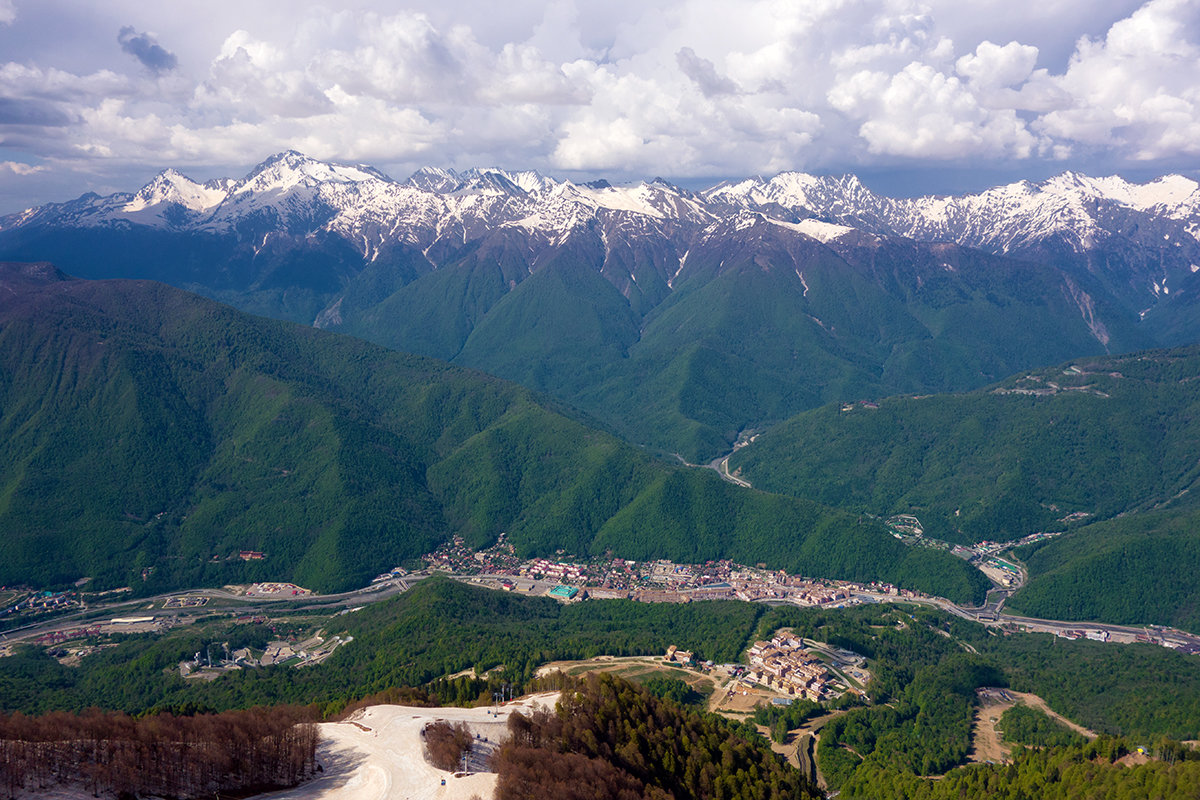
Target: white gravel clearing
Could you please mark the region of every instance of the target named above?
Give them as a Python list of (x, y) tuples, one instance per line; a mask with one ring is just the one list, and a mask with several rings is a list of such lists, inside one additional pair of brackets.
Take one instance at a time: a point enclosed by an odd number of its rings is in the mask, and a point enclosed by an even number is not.
[(558, 693), (544, 693), (519, 699), (500, 706), (495, 717), (491, 715), (495, 708), (425, 708), (385, 705), (368, 707), (343, 723), (321, 723), (317, 759), (324, 771), (312, 780), (292, 789), (255, 796), (254, 800), (465, 800), (475, 796), (488, 800), (494, 796), (496, 774), (478, 773), (459, 777), (434, 767), (425, 760), (420, 732), (428, 723), (438, 720), (467, 723), (473, 732), (495, 744), (505, 735), (508, 715), (513, 709), (527, 712), (536, 705), (552, 710), (558, 699)]

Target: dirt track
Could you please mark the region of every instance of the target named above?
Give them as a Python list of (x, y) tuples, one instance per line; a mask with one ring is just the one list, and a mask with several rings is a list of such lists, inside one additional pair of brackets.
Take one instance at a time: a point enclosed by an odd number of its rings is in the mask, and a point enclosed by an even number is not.
[(1041, 711), (1073, 731), (1090, 739), (1096, 738), (1096, 733), (1073, 722), (1050, 709), (1042, 698), (1034, 694), (1017, 692), (1009, 690), (989, 690), (988, 694), (981, 696), (981, 704), (974, 714), (973, 745), (968, 759), (976, 763), (993, 762), (998, 763), (1011, 761), (1008, 745), (1003, 743), (1001, 734), (997, 727), (998, 720), (1005, 711), (1019, 703)]

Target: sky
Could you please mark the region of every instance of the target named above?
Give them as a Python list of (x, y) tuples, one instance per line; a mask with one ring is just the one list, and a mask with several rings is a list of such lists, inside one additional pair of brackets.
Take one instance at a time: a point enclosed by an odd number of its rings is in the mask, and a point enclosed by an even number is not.
[(163, 169), (174, 167), (195, 178), (240, 177), (270, 154), (293, 148), (319, 159), (369, 164), (399, 179), (420, 167), (535, 169), (558, 178), (623, 181), (662, 176), (696, 188), (730, 178), (797, 170), (819, 174), (856, 173), (871, 187), (896, 195), (963, 192), (1020, 179), (1039, 180), (1068, 170), (1145, 180), (1171, 171), (1200, 178), (1200, 2), (1175, 0), (509, 0), (501, 4), (479, 0), (340, 0), (335, 4), (263, 0), (104, 0), (0, 0), (0, 214), (94, 192), (134, 191)]

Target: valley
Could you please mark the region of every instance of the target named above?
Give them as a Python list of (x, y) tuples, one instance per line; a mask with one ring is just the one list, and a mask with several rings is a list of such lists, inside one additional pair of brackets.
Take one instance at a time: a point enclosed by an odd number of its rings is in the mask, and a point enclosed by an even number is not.
[[(259, 621), (305, 618), (312, 637), (299, 643), (278, 642), (289, 654), (278, 658), (282, 663), (294, 652), (320, 647), (288, 662), (291, 666), (306, 667), (321, 663), (343, 642), (337, 636), (326, 646), (320, 630), (338, 617), (393, 598), (435, 574), (468, 584), (529, 597), (549, 597), (566, 603), (623, 599), (652, 603), (690, 603), (723, 599), (834, 610), (883, 603), (923, 605), (1008, 634), (1044, 633), (1068, 640), (1087, 639), (1115, 644), (1151, 643), (1200, 657), (1200, 635), (1162, 626), (1131, 626), (1044, 619), (1012, 614), (1001, 610), (1008, 591), (994, 591), (982, 606), (962, 606), (944, 598), (882, 584), (869, 585), (791, 575), (732, 563), (678, 564), (662, 560), (644, 563), (623, 560), (586, 564), (537, 559), (526, 561), (514, 558), (506, 545), (477, 553), (459, 543), (426, 556), (426, 563), (437, 566), (413, 572), (399, 569), (383, 574), (362, 588), (336, 594), (316, 594), (294, 587), (289, 591), (265, 591), (257, 585), (216, 589), (197, 588), (131, 600), (90, 598), (80, 608), (44, 621), (24, 620), (19, 612), (0, 635), (0, 657), (11, 655), (23, 643), (58, 650), (73, 661), (96, 651), (97, 644), (135, 633), (161, 635), (178, 628), (214, 620)], [(212, 679), (226, 670), (260, 666), (258, 660), (230, 659), (227, 648), (218, 670), (196, 674)], [(199, 658), (193, 668), (204, 666)], [(984, 550), (993, 556), (994, 546)]]
[[(186, 715), (256, 705), (303, 704), (313, 720), (331, 720), (373, 698), (372, 710), (328, 724), (343, 767), (284, 796), (376, 791), (412, 777), (410, 753), (416, 705), (486, 706), (504, 693), (561, 689), (577, 678), (628, 713), (668, 714), (650, 697), (731, 717), (722, 739), (758, 765), (765, 734), (795, 767), (780, 782), (818, 779), (827, 791), (872, 798), (973, 780), (1004, 757), (1018, 770), (1043, 768), (1017, 736), (1050, 735), (1040, 717), (1000, 723), (1015, 696), (1101, 736), (1091, 745), (1055, 740), (1054, 747), (1124, 755), (1154, 737), (1194, 738), (1200, 682), (1195, 489), (1199, 357), (1190, 337), (1195, 186), (1172, 178), (1141, 186), (1065, 178), (953, 199), (954, 215), (930, 198), (903, 202), (866, 194), (852, 182), (789, 174), (693, 192), (659, 181), (617, 188), (493, 170), (416, 174), (407, 181), (286, 151), (203, 192), (180, 173), (165, 173), (139, 192), (49, 206), (0, 220), (0, 257), (35, 260), (0, 264), (0, 522), (18, 534), (0, 542), (0, 578), (14, 611), (0, 620), (0, 688), (7, 712), (113, 709)], [(588, 750), (600, 740), (540, 717), (528, 735)], [(430, 797), (461, 793), (453, 787), (419, 764)], [(363, 745), (403, 717), (407, 739)]]
[(483, 2), (419, 0), (164, 3), (0, 0), (0, 800), (1200, 800), (1200, 1), (1156, 0), (954, 2), (950, 0)]
[(401, 181), (366, 166), (326, 163), (289, 150), (266, 159), (247, 175), (203, 186), (170, 169), (137, 191), (52, 204), (0, 219), (0, 258), (50, 261), (77, 277), (155, 279), (212, 297), (248, 311), (349, 333), (392, 348), (487, 371), (572, 404), (625, 438), (699, 464), (729, 450), (741, 429), (759, 428), (828, 402), (870, 400), (901, 392), (941, 392), (977, 388), (1024, 369), (1080, 357), (1189, 342), (1192, 264), (1200, 261), (1200, 247), (1188, 231), (1198, 207), (1195, 184), (1174, 176), (1141, 186), (1072, 176), (965, 197), (901, 201), (872, 194), (853, 178), (819, 178), (792, 173), (691, 191), (657, 180), (626, 186), (570, 183), (529, 172), (421, 170)]

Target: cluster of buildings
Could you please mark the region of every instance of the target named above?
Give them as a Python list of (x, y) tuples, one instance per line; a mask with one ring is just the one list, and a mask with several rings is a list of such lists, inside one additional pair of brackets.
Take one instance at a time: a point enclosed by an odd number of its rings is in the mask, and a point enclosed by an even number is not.
[(102, 631), (102, 625), (92, 625), (48, 632), (34, 640), (39, 646), (49, 646), (59, 644), (73, 639), (86, 638), (99, 635)]
[(506, 540), (506, 534), (501, 533), (494, 545), (484, 550), (477, 551), (466, 544), (462, 537), (456, 535), (433, 552), (422, 557), (431, 568), (448, 570), (456, 574), (466, 575), (485, 574), (509, 574), (516, 575), (523, 562), (515, 556), (515, 548)]
[(769, 688), (773, 688), (791, 695), (801, 696), (818, 703), (834, 694), (831, 687), (833, 677), (823, 662), (805, 648), (801, 638), (789, 632), (780, 632), (769, 641), (757, 641), (748, 651), (750, 669), (745, 679), (750, 678)]
[(252, 584), (245, 592), (247, 597), (263, 596), (272, 597), (297, 596), (304, 596), (312, 594), (311, 590), (289, 583), (266, 582)]
[(525, 577), (539, 578), (545, 580), (556, 580), (562, 583), (582, 583), (587, 569), (587, 565), (558, 562), (553, 562), (543, 558), (538, 558), (527, 562), (519, 568), (519, 574)]
[(856, 604), (862, 600), (855, 595), (860, 593), (899, 597), (922, 597), (920, 593), (899, 590), (891, 584), (879, 583), (862, 584), (853, 582), (806, 578), (768, 569), (763, 565), (753, 568), (726, 560), (710, 561), (699, 564), (678, 564), (668, 560), (641, 562), (609, 557), (576, 562), (541, 557), (523, 561), (512, 555), (512, 547), (503, 541), (486, 551), (474, 552), (458, 537), (424, 558), (432, 567), (450, 570), (459, 575), (482, 575), (508, 591), (529, 591), (536, 588), (523, 581), (547, 581), (580, 589), (570, 599), (631, 599), (644, 602), (688, 602), (705, 600), (736, 599), (745, 601), (780, 600), (811, 606)]
[(32, 613), (45, 613), (62, 610), (80, 605), (73, 592), (58, 592), (44, 591), (42, 592), (34, 592), (0, 612), (4, 615), (15, 614), (23, 612)]

